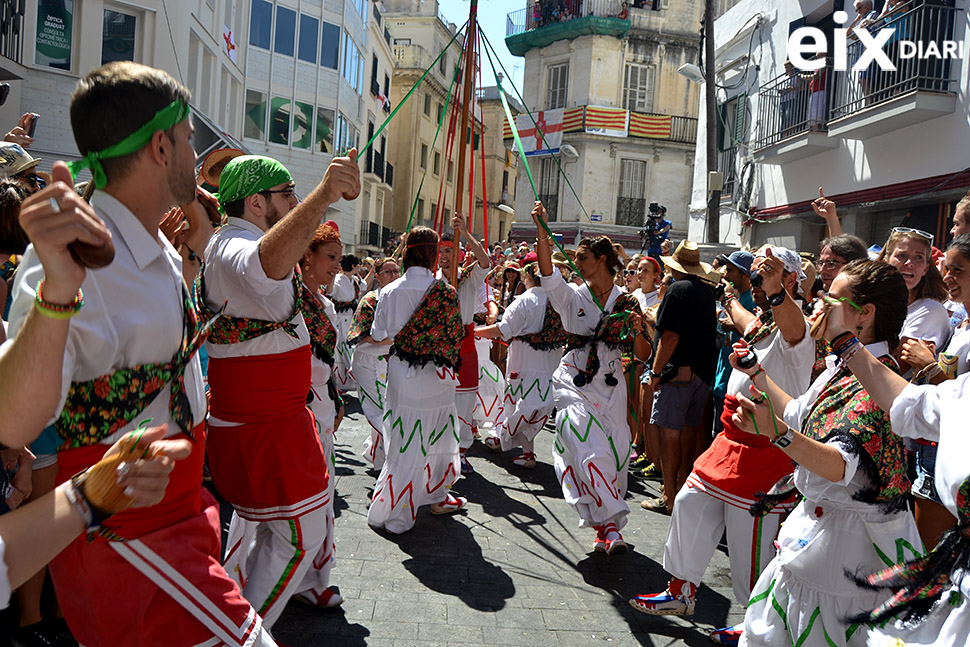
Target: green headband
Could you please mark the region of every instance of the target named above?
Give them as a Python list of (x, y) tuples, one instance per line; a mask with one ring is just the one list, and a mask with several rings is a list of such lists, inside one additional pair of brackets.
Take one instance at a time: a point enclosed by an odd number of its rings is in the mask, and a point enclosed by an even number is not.
[(276, 186), (292, 181), (292, 176), (285, 166), (278, 161), (269, 157), (254, 155), (244, 155), (233, 158), (225, 167), (220, 175), (218, 199), (222, 205), (228, 204), (270, 189)]
[(186, 119), (189, 113), (189, 104), (181, 99), (177, 99), (157, 112), (150, 120), (125, 138), (101, 151), (96, 151), (85, 153), (81, 160), (69, 162), (68, 166), (73, 178), (84, 168), (91, 168), (96, 188), (101, 189), (107, 185), (107, 178), (100, 160), (121, 157), (136, 152), (148, 144), (155, 132), (159, 130), (165, 131)]

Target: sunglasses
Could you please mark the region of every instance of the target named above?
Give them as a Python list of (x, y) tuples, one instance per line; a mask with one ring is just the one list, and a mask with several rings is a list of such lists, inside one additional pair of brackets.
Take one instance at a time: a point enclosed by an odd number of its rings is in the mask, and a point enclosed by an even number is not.
[(40, 190), (41, 190), (47, 187), (45, 180), (40, 176), (36, 174), (32, 174), (26, 175), (17, 176), (21, 179)]
[(624, 274), (627, 276), (633, 276), (637, 274), (637, 270), (632, 270), (626, 269), (628, 270), (624, 270)]
[(285, 199), (289, 199), (294, 196), (295, 190), (295, 186), (277, 190), (270, 190), (260, 191), (261, 194), (279, 194)]
[(928, 232), (918, 229), (903, 227), (894, 227), (892, 230), (893, 233), (898, 233), (903, 234), (910, 233), (923, 238), (929, 241), (932, 246), (934, 239), (934, 235)]

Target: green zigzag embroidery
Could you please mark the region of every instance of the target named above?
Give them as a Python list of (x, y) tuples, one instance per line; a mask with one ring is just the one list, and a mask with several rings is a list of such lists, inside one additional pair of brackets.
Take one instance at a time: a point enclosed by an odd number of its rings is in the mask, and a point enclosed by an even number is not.
[(896, 546), (896, 560), (894, 563), (874, 542), (873, 545), (880, 559), (889, 567), (903, 563), (907, 560), (904, 553), (904, 549), (909, 549), (913, 559), (922, 557), (922, 555), (909, 541), (904, 538), (897, 538), (895, 542)]
[(556, 451), (562, 455), (565, 451), (565, 447), (561, 443), (561, 436), (564, 432), (566, 425), (568, 425), (570, 430), (580, 442), (586, 442), (594, 422), (600, 430), (604, 429), (594, 415), (588, 415), (589, 420), (584, 433), (580, 435), (578, 428), (571, 423), (568, 414), (564, 414), (562, 422), (557, 429), (557, 435), (555, 443)]
[(536, 389), (542, 402), (546, 402), (552, 387), (551, 381), (545, 380), (541, 380), (546, 383), (546, 390), (543, 394), (539, 378), (536, 378), (523, 394), (523, 383), (517, 380), (515, 384), (511, 381), (507, 384), (506, 392), (514, 398), (523, 399), (531, 393), (533, 389)]
[(497, 384), (500, 382), (501, 375), (501, 371), (497, 366), (496, 368), (494, 376), (490, 373), (485, 365), (481, 365), (480, 368), (480, 379), (482, 379), (482, 376), (487, 377), (492, 381)]
[[(418, 434), (422, 455), (427, 456), (427, 451), (425, 444), (422, 421), (418, 418), (398, 453), (404, 454), (408, 449), (416, 434)], [(428, 447), (434, 446), (451, 426), (453, 438), (459, 443), (459, 438), (456, 427), (454, 416), (449, 415), (447, 422), (439, 429), (433, 429), (428, 437)], [(397, 431), (403, 440), (405, 435), (403, 420), (398, 416), (391, 425), (391, 432)], [(384, 416), (385, 421), (392, 415), (392, 411), (387, 411)]]

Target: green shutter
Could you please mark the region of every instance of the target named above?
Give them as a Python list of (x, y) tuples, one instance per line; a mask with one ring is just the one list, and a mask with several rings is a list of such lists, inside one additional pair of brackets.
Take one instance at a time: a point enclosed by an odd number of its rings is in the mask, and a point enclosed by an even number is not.
[(734, 142), (742, 142), (745, 130), (745, 122), (747, 95), (746, 93), (742, 93), (737, 96), (737, 103), (735, 107), (735, 123), (732, 146), (734, 148)]

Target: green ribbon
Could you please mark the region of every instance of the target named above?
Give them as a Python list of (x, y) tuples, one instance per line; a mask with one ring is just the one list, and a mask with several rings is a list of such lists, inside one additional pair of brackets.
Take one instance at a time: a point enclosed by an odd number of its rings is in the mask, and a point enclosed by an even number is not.
[(120, 141), (100, 151), (90, 151), (84, 154), (81, 160), (68, 162), (68, 167), (74, 179), (83, 168), (90, 168), (93, 175), (96, 188), (103, 189), (107, 183), (107, 178), (101, 160), (121, 157), (136, 152), (148, 144), (155, 132), (159, 130), (165, 131), (186, 119), (189, 113), (189, 104), (181, 99), (177, 99), (157, 112), (150, 120), (135, 131)]

